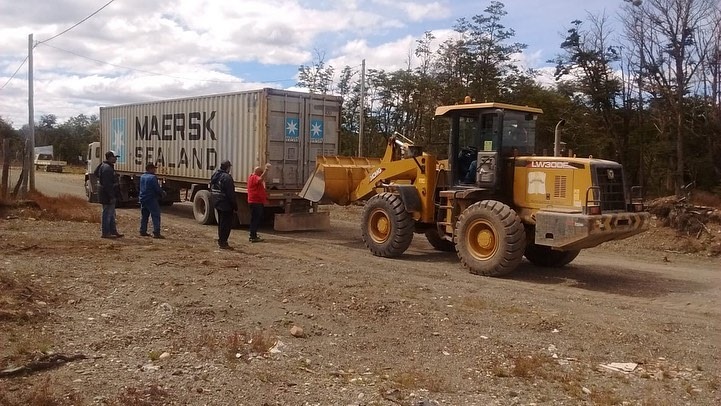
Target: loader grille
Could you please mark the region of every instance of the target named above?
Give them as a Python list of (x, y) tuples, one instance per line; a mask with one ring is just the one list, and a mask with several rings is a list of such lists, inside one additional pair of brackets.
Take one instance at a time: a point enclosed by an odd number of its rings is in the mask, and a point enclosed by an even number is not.
[(567, 176), (555, 176), (554, 183), (554, 198), (566, 198), (567, 182)]
[(595, 173), (596, 177), (596, 185), (601, 189), (601, 209), (604, 211), (626, 211), (625, 189), (624, 191), (622, 168), (605, 166), (603, 167), (596, 167)]

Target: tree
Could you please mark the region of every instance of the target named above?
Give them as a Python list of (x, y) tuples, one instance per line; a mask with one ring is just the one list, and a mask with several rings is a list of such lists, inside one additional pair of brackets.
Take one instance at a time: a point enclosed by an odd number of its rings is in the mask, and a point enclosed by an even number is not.
[[(639, 46), (643, 63), (641, 70), (648, 85), (647, 89), (653, 100), (655, 111), (652, 116), (659, 131), (667, 134), (669, 139), (673, 144), (675, 154), (673, 187), (676, 194), (680, 196), (688, 177), (685, 155), (686, 145), (685, 139), (691, 131), (687, 118), (691, 115), (691, 104), (687, 102), (688, 97), (698, 89), (703, 77), (704, 68), (715, 51), (713, 38), (719, 35), (718, 0), (647, 0), (643, 3), (637, 2), (626, 6), (627, 14), (634, 15), (634, 19), (626, 19), (625, 26), (633, 41)], [(673, 120), (669, 122), (669, 113)]]
[(574, 20), (567, 36), (561, 44), (561, 49), (565, 52), (552, 61), (556, 64), (556, 78), (559, 82), (565, 79), (571, 91), (580, 93), (584, 96), (578, 100), (590, 109), (590, 113), (584, 121), (603, 130), (599, 137), (599, 153), (606, 156), (610, 155), (623, 164), (627, 164), (628, 132), (619, 125), (618, 97), (621, 93), (622, 83), (614, 73), (613, 64), (619, 61), (618, 47), (609, 44), (608, 18), (604, 15), (595, 16), (589, 13), (588, 18), (591, 27), (585, 28), (582, 21)]
[(334, 66), (325, 66), (325, 53), (317, 49), (316, 48), (314, 59), (312, 65), (301, 65), (298, 70), (298, 81), (296, 85), (308, 88), (310, 93), (328, 94), (332, 89), (334, 70)]
[(519, 53), (526, 48), (525, 44), (508, 41), (515, 36), (515, 31), (504, 26), (501, 19), (508, 14), (504, 9), (504, 4), (498, 1), (492, 1), (484, 11), (487, 14), (480, 14), (472, 17), (470, 21), (464, 18), (458, 20), (455, 29), (461, 36), (460, 47), (454, 49), (461, 52), (459, 60), (462, 65), (461, 73), (467, 80), (467, 87), (468, 93), (481, 100), (497, 100), (500, 95), (500, 84), (503, 77), (518, 70), (512, 59), (513, 54)]

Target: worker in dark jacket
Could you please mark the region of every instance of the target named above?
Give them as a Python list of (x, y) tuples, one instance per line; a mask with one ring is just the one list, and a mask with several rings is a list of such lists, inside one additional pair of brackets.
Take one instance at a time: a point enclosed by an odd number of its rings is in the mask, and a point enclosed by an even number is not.
[(163, 198), (166, 193), (162, 189), (155, 174), (157, 166), (151, 162), (146, 165), (146, 172), (140, 177), (139, 186), (139, 200), (141, 208), (140, 233), (141, 236), (150, 236), (147, 231), (149, 217), (152, 218), (153, 228), (153, 238), (160, 239), (165, 238), (161, 233), (160, 221), (161, 219), (161, 214), (159, 201)]
[(212, 175), (210, 183), (211, 193), (215, 210), (218, 212), (218, 244), (220, 249), (233, 249), (228, 245), (228, 240), (234, 220), (235, 213), (238, 209), (235, 194), (235, 188), (234, 181), (229, 172), (232, 165), (229, 160), (224, 160), (221, 164), (219, 169)]
[(117, 197), (119, 193), (119, 184), (114, 167), (118, 157), (113, 150), (105, 153), (105, 161), (97, 167), (94, 174), (99, 181), (99, 201), (102, 205), (101, 234), (101, 238), (116, 238), (123, 237), (123, 234), (119, 233), (117, 229), (115, 208), (117, 203)]

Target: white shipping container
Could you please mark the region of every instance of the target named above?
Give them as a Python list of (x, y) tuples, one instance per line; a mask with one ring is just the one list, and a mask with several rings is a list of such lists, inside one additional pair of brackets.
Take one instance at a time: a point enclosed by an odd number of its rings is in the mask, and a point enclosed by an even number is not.
[(266, 181), (268, 191), (299, 191), (315, 167), (317, 155), (336, 155), (338, 150), (341, 98), (337, 96), (311, 94), (266, 88), (260, 90), (106, 107), (100, 109), (101, 150), (114, 150), (119, 156), (115, 168), (119, 174), (144, 173), (146, 163), (153, 162), (158, 166), (158, 176), (168, 180), (201, 184), (207, 183), (213, 172), (223, 160), (230, 160), (233, 166), (231, 172), (237, 188), (244, 189), (248, 177), (255, 166), (261, 166), (268, 162), (273, 164)]

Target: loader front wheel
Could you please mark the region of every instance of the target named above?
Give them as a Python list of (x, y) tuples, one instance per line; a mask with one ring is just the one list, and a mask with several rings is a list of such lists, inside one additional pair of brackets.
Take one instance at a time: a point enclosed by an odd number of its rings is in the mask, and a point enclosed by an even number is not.
[(526, 236), (524, 227), (516, 212), (508, 206), (500, 202), (491, 200), (485, 200), (471, 205), (462, 213), (457, 222), (455, 235), (456, 249), (461, 262), (471, 273), (486, 276), (500, 276), (512, 272), (520, 263), (524, 253)]
[(573, 261), (579, 254), (580, 250), (561, 251), (553, 250), (549, 247), (530, 243), (525, 250), (525, 257), (532, 263), (537, 266), (544, 267), (562, 267)]
[(363, 242), (374, 255), (382, 257), (397, 257), (404, 253), (412, 242), (414, 227), (414, 219), (406, 210), (399, 196), (391, 193), (383, 193), (371, 198), (365, 206), (361, 224)]

